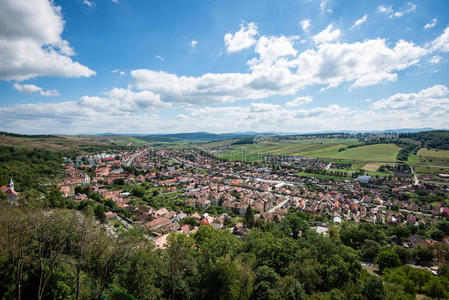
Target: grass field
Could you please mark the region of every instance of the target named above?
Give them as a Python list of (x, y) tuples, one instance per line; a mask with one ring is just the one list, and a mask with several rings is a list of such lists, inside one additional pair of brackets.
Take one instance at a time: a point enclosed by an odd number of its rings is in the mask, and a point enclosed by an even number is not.
[(421, 148), (418, 152), (418, 156), (430, 157), (443, 158), (449, 158), (449, 150), (431, 149)]
[(377, 171), (382, 164), (380, 163), (369, 163), (361, 167), (361, 169), (368, 171), (374, 172)]
[(417, 155), (419, 160), (419, 164), (427, 165), (432, 166), (444, 166), (448, 167), (449, 165), (449, 150), (447, 150), (431, 149), (422, 148), (418, 151)]
[(396, 162), (396, 156), (401, 148), (393, 144), (377, 144), (373, 145), (363, 146), (347, 149), (338, 153), (338, 147), (329, 148), (323, 151), (316, 151), (312, 153), (307, 153), (306, 156), (312, 157), (331, 158), (335, 158), (349, 160), (367, 161), (384, 162)]

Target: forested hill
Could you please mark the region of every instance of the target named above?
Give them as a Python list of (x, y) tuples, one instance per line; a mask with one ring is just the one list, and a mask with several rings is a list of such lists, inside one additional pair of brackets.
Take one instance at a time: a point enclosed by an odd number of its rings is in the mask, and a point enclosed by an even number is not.
[(409, 138), (420, 142), (422, 147), (441, 149), (449, 150), (449, 130), (437, 130), (435, 131), (429, 131), (413, 133), (404, 133), (399, 135), (400, 138)]
[(52, 152), (41, 149), (28, 150), (26, 149), (15, 147), (0, 146), (0, 185), (7, 185), (12, 177), (15, 184), (15, 190), (20, 192), (28, 190), (32, 188), (39, 189), (39, 184), (42, 178), (43, 179), (47, 180), (59, 175), (61, 170), (62, 154), (58, 152)]
[(26, 135), (13, 133), (5, 132), (0, 132), (0, 135), (7, 136), (15, 137), (30, 138), (60, 138), (62, 139), (64, 137), (52, 135), (46, 135), (42, 134), (36, 135)]

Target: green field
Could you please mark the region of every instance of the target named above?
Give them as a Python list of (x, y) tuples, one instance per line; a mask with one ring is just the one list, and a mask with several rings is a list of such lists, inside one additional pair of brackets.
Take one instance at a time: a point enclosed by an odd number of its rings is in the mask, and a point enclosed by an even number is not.
[[(284, 141), (262, 144), (248, 144), (238, 145), (228, 144), (227, 147), (231, 150), (226, 150), (216, 153), (217, 157), (235, 161), (260, 161), (262, 156), (268, 154), (275, 155), (302, 156), (316, 158), (346, 160), (372, 162), (396, 162), (396, 156), (401, 148), (393, 144), (379, 144), (355, 147), (356, 148), (348, 148), (339, 152), (340, 149), (359, 143), (353, 139), (317, 139), (315, 140), (302, 140)], [(226, 145), (221, 141), (220, 146)], [(218, 145), (215, 142), (214, 146)]]
[(396, 162), (396, 156), (401, 148), (393, 144), (377, 144), (373, 145), (363, 146), (347, 149), (338, 153), (338, 147), (333, 147), (320, 151), (316, 151), (311, 153), (307, 153), (305, 156), (313, 157), (328, 158), (333, 158), (350, 160), (367, 161), (390, 162)]
[(417, 155), (419, 160), (419, 164), (433, 166), (443, 166), (448, 167), (449, 165), (449, 150), (430, 149), (422, 148), (418, 151)]
[(418, 156), (430, 157), (443, 158), (449, 158), (449, 150), (431, 149), (421, 148), (418, 152)]

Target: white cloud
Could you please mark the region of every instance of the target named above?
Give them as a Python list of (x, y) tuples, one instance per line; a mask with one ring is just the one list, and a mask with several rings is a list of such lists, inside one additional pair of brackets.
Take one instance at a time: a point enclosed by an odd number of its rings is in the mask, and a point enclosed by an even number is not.
[(430, 50), (433, 51), (439, 50), (443, 52), (449, 52), (449, 25), (440, 36), (439, 36), (433, 41), (432, 42), (430, 46)]
[(159, 55), (156, 55), (155, 58), (161, 61), (165, 61), (165, 58)]
[(300, 20), (300, 25), (303, 30), (303, 31), (308, 32), (309, 30), (309, 28), (311, 24), (311, 20), (309, 19), (305, 19), (301, 21)]
[(198, 41), (194, 40), (192, 40), (190, 44), (192, 48), (195, 48), (198, 43)]
[(438, 55), (434, 55), (436, 56), (432, 56), (429, 60), (430, 63), (433, 64), (438, 64), (442, 59), (442, 57)]
[(326, 13), (332, 14), (333, 11), (332, 8), (327, 7), (330, 1), (331, 0), (321, 0), (320, 3), (320, 9), (321, 13), (328, 12)]
[(59, 96), (59, 93), (56, 89), (44, 91), (41, 87), (31, 84), (24, 84), (14, 83), (13, 86), (17, 91), (30, 94), (33, 93), (39, 92), (42, 96), (49, 96), (53, 97), (55, 96)]
[(39, 92), (43, 89), (35, 85), (31, 84), (23, 84), (23, 85), (18, 83), (14, 83), (13, 85), (14, 89), (15, 89), (20, 92), (27, 93), (32, 93)]
[(377, 11), (381, 13), (385, 13), (385, 14), (389, 15), (393, 13), (393, 10), (391, 6), (388, 6), (380, 5), (377, 7)]
[(115, 70), (110, 71), (114, 73), (119, 73), (121, 75), (125, 75), (125, 71), (122, 71), (118, 69), (113, 69)]
[(314, 42), (317, 44), (325, 43), (333, 41), (339, 38), (339, 37), (341, 33), (339, 29), (334, 29), (334, 28), (333, 24), (329, 24), (327, 28), (322, 31), (314, 36), (313, 37)]
[(55, 89), (51, 89), (53, 90), (42, 91), (39, 93), (44, 96), (55, 97), (59, 96), (59, 92)]
[(420, 57), (428, 53), (425, 49), (408, 42), (400, 40), (393, 48), (389, 48), (386, 44), (384, 39), (376, 39), (353, 43), (322, 44), (315, 50), (310, 49), (300, 54), (297, 60), (298, 70), (300, 78), (303, 82), (322, 84), (327, 84), (331, 87), (335, 87), (344, 82), (350, 82), (354, 81), (353, 86), (363, 86), (375, 84), (384, 81), (394, 81), (397, 77), (396, 71), (404, 69), (417, 63)]
[(118, 2), (118, 0), (112, 0), (112, 2), (117, 4)]
[(288, 107), (298, 107), (303, 105), (304, 104), (310, 103), (313, 101), (313, 97), (311, 96), (303, 96), (301, 97), (297, 97), (294, 99), (285, 103), (285, 106)]
[(377, 7), (377, 11), (386, 15), (390, 18), (398, 18), (404, 16), (404, 15), (415, 11), (416, 9), (416, 5), (408, 1), (406, 7), (402, 10), (394, 11), (391, 6), (388, 6), (380, 5)]
[(422, 90), (417, 93), (399, 93), (384, 99), (375, 102), (371, 105), (374, 109), (395, 111), (402, 110), (414, 111), (422, 115), (431, 116), (437, 114), (449, 114), (449, 99), (443, 97), (448, 96), (448, 88), (443, 85), (435, 85), (435, 86)]
[(424, 29), (427, 29), (425, 30), (435, 27), (437, 22), (437, 18), (435, 18), (430, 21), (432, 22), (427, 23), (424, 27)]
[(304, 109), (300, 109), (269, 103), (252, 103), (248, 105), (241, 105), (220, 107), (204, 106), (191, 106), (174, 117), (165, 117), (162, 121), (152, 110), (157, 109), (165, 109), (167, 104), (161, 104), (157, 95), (145, 92), (135, 92), (123, 89), (115, 89), (108, 92), (102, 97), (84, 97), (79, 101), (56, 103), (20, 104), (0, 108), (0, 126), (7, 130), (13, 128), (15, 132), (36, 133), (45, 131), (51, 133), (92, 133), (92, 127), (97, 132), (108, 132), (129, 133), (131, 128), (134, 133), (171, 132), (182, 132), (187, 128), (191, 131), (227, 132), (256, 130), (260, 132), (267, 131), (304, 132), (332, 130), (377, 130), (406, 127), (421, 127), (448, 128), (449, 124), (447, 117), (449, 110), (448, 89), (440, 84), (415, 93), (399, 94), (376, 101), (367, 110), (359, 110), (335, 104)]
[(131, 71), (134, 86), (141, 90), (147, 90), (161, 96), (162, 101), (193, 104), (211, 104), (247, 100), (263, 99), (274, 95), (292, 95), (305, 87), (317, 84), (329, 87), (336, 87), (345, 82), (352, 83), (352, 87), (372, 85), (387, 81), (395, 81), (398, 77), (397, 72), (418, 63), (421, 57), (428, 54), (428, 50), (406, 41), (400, 40), (391, 49), (386, 43), (385, 39), (366, 40), (354, 43), (329, 43), (319, 44), (316, 49), (309, 49), (299, 54), (293, 45), (299, 37), (271, 37), (261, 36), (257, 42), (254, 51), (258, 55), (247, 62), (249, 73), (226, 73), (220, 74), (208, 73), (198, 77), (188, 76), (180, 76), (161, 71), (141, 69)]
[[(102, 97), (83, 96), (79, 101), (69, 101), (54, 103), (42, 103), (20, 104), (4, 107), (0, 107), (0, 126), (5, 127), (15, 128), (24, 132), (56, 132), (69, 133), (92, 132), (92, 130), (99, 130), (96, 132), (111, 132), (114, 128), (118, 132), (126, 132), (130, 130), (138, 132), (148, 132), (152, 130), (160, 131), (165, 129), (160, 125), (154, 123), (155, 118), (154, 111), (171, 108), (172, 104), (161, 102), (159, 96), (147, 91), (135, 92), (127, 89), (115, 88), (105, 93)], [(14, 117), (17, 111), (21, 111), (19, 116)]]
[(273, 62), (277, 60), (281, 57), (290, 56), (296, 56), (297, 51), (293, 46), (293, 42), (299, 38), (297, 36), (289, 37), (282, 36), (276, 37), (272, 36), (270, 37), (262, 36), (258, 41), (255, 47), (255, 51), (261, 58), (256, 62)]
[(3, 0), (0, 15), (0, 80), (15, 80), (20, 81), (39, 76), (87, 77), (92, 76), (95, 72), (73, 60), (69, 57), (75, 54), (69, 43), (60, 37), (64, 28), (64, 21), (61, 12), (61, 8), (48, 0), (38, 0), (34, 1), (22, 0)]
[(356, 21), (351, 28), (352, 29), (354, 29), (367, 21), (367, 15), (366, 13), (363, 17), (357, 20)]
[(95, 3), (93, 1), (89, 0), (83, 0), (83, 5), (84, 3), (87, 7), (91, 8), (95, 7)]
[(229, 53), (237, 52), (250, 47), (256, 43), (256, 39), (254, 37), (258, 34), (257, 25), (252, 22), (247, 24), (244, 23), (240, 24), (240, 30), (234, 34), (228, 33), (225, 34), (224, 39), (228, 54)]

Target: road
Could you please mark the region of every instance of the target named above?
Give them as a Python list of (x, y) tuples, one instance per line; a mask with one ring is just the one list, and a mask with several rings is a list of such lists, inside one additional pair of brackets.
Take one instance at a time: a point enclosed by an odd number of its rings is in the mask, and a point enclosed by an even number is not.
[(127, 167), (129, 167), (132, 163), (136, 156), (140, 155), (141, 153), (142, 155), (142, 152), (138, 152), (136, 153), (129, 158), (125, 163), (124, 165)]
[(290, 197), (291, 196), (287, 196), (286, 195), (287, 199), (283, 201), (269, 210), (268, 212), (272, 213), (273, 212), (277, 209), (281, 207), (286, 203), (289, 201)]
[[(432, 214), (425, 213), (417, 211), (414, 211), (406, 209), (399, 209), (399, 211), (404, 212), (411, 213), (415, 214), (428, 216), (432, 216)], [(386, 208), (386, 206), (382, 205), (378, 205), (373, 209), (377, 209), (378, 210), (380, 208)]]
[(419, 185), (419, 180), (414, 170), (413, 166), (410, 166), (412, 174), (413, 174), (415, 182), (414, 181), (414, 185)]

